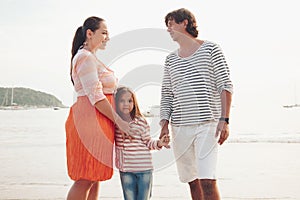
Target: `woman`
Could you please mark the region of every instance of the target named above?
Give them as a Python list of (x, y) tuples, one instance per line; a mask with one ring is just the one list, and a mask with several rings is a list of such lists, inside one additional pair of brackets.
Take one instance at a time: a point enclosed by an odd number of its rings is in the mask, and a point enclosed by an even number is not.
[(71, 108), (66, 124), (66, 137), (67, 157), (68, 173), (71, 179), (75, 181), (68, 194), (67, 199), (97, 199), (99, 188), (99, 181), (107, 180), (111, 178), (113, 173), (112, 159), (114, 135), (114, 123), (127, 135), (129, 135), (129, 124), (120, 118), (114, 110), (114, 99), (113, 94), (117, 85), (117, 80), (112, 70), (108, 68), (95, 56), (95, 52), (99, 49), (104, 50), (107, 42), (109, 39), (106, 23), (103, 19), (96, 17), (90, 17), (85, 20), (84, 25), (77, 29), (73, 41), (72, 51), (71, 78), (73, 84), (78, 98)]

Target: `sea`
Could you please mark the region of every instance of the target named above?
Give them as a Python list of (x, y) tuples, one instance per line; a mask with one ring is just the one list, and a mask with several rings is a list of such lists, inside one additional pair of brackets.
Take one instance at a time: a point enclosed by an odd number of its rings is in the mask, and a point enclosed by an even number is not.
[[(69, 110), (68, 108), (60, 109), (45, 108), (41, 109), (15, 110), (0, 110), (0, 199), (63, 199), (72, 183), (67, 174), (66, 167), (65, 144), (65, 133), (64, 126)], [(233, 113), (230, 124), (231, 135), (227, 143), (300, 143), (300, 108), (293, 108), (289, 109), (279, 108), (277, 113), (280, 118), (272, 115), (267, 119), (262, 122), (247, 120), (241, 116), (237, 116)], [(154, 153), (154, 164), (157, 175), (166, 177), (166, 184), (174, 185), (173, 189), (179, 188), (183, 188), (188, 191), (185, 185), (177, 184), (178, 180), (176, 173), (176, 169), (172, 155), (169, 150), (164, 150), (158, 154)], [(121, 195), (121, 190), (114, 190), (113, 188), (120, 188), (118, 177), (114, 176), (112, 180), (102, 186), (110, 189), (105, 192), (101, 192), (102, 199), (118, 199)], [(152, 130), (151, 134), (154, 138), (159, 136), (158, 117), (147, 118)], [(161, 188), (165, 188), (161, 185), (157, 183), (156, 188)], [(168, 200), (168, 196), (160, 198)], [(182, 190), (178, 189), (179, 197)], [(164, 171), (167, 167), (170, 170)]]

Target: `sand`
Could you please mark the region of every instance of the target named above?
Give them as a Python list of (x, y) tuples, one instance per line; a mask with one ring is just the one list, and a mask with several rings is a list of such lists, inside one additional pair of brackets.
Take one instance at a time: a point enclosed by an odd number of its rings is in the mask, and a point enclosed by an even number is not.
[[(300, 143), (225, 143), (220, 150), (218, 169), (219, 178), (218, 183), (221, 193), (222, 199), (277, 199), (300, 199), (300, 182), (300, 158), (299, 160), (300, 147)], [(34, 145), (30, 147), (19, 145), (11, 145), (9, 142), (3, 143), (0, 147), (0, 165), (1, 169), (0, 180), (0, 199), (64, 199), (72, 182), (67, 176), (65, 160), (65, 152), (63, 143), (52, 146)], [(190, 199), (188, 184), (180, 183), (178, 179), (175, 165), (169, 162), (154, 172), (154, 176), (153, 195), (152, 200), (166, 199)], [(100, 190), (100, 199), (122, 199), (122, 194), (118, 172), (116, 171), (112, 179), (101, 183)]]

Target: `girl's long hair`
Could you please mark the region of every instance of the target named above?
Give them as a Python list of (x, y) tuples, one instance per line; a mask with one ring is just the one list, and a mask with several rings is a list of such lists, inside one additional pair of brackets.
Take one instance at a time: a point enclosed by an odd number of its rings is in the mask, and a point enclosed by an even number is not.
[(72, 61), (74, 57), (80, 48), (82, 48), (84, 43), (86, 39), (86, 31), (89, 29), (93, 32), (100, 28), (100, 23), (105, 20), (104, 19), (97, 17), (94, 16), (87, 18), (84, 22), (83, 26), (78, 27), (75, 33), (72, 44), (72, 48), (71, 52), (72, 56), (71, 57), (71, 61), (70, 74), (72, 83), (74, 84), (74, 82), (72, 76)]
[[(120, 99), (120, 98), (123, 94), (127, 92), (131, 93), (133, 101), (133, 109), (130, 113), (131, 118), (133, 119), (137, 117), (140, 117), (145, 120), (144, 116), (143, 115), (140, 111), (137, 100), (135, 93), (129, 88), (124, 86), (120, 86), (122, 87), (118, 87), (117, 91), (115, 95), (115, 99), (116, 105), (117, 105)], [(117, 106), (116, 107), (116, 110), (119, 115), (122, 116), (122, 114), (119, 109), (118, 106)]]

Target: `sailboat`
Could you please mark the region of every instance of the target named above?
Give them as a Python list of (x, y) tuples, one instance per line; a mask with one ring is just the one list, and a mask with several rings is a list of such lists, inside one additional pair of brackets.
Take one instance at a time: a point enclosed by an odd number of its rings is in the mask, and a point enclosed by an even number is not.
[(8, 93), (9, 89), (8, 87), (4, 98), (3, 99), (2, 103), (0, 107), (1, 110), (16, 110), (21, 108), (15, 103), (14, 102), (14, 89), (12, 86), (11, 91), (11, 96), (10, 103), (8, 103), (9, 98), (8, 97)]

